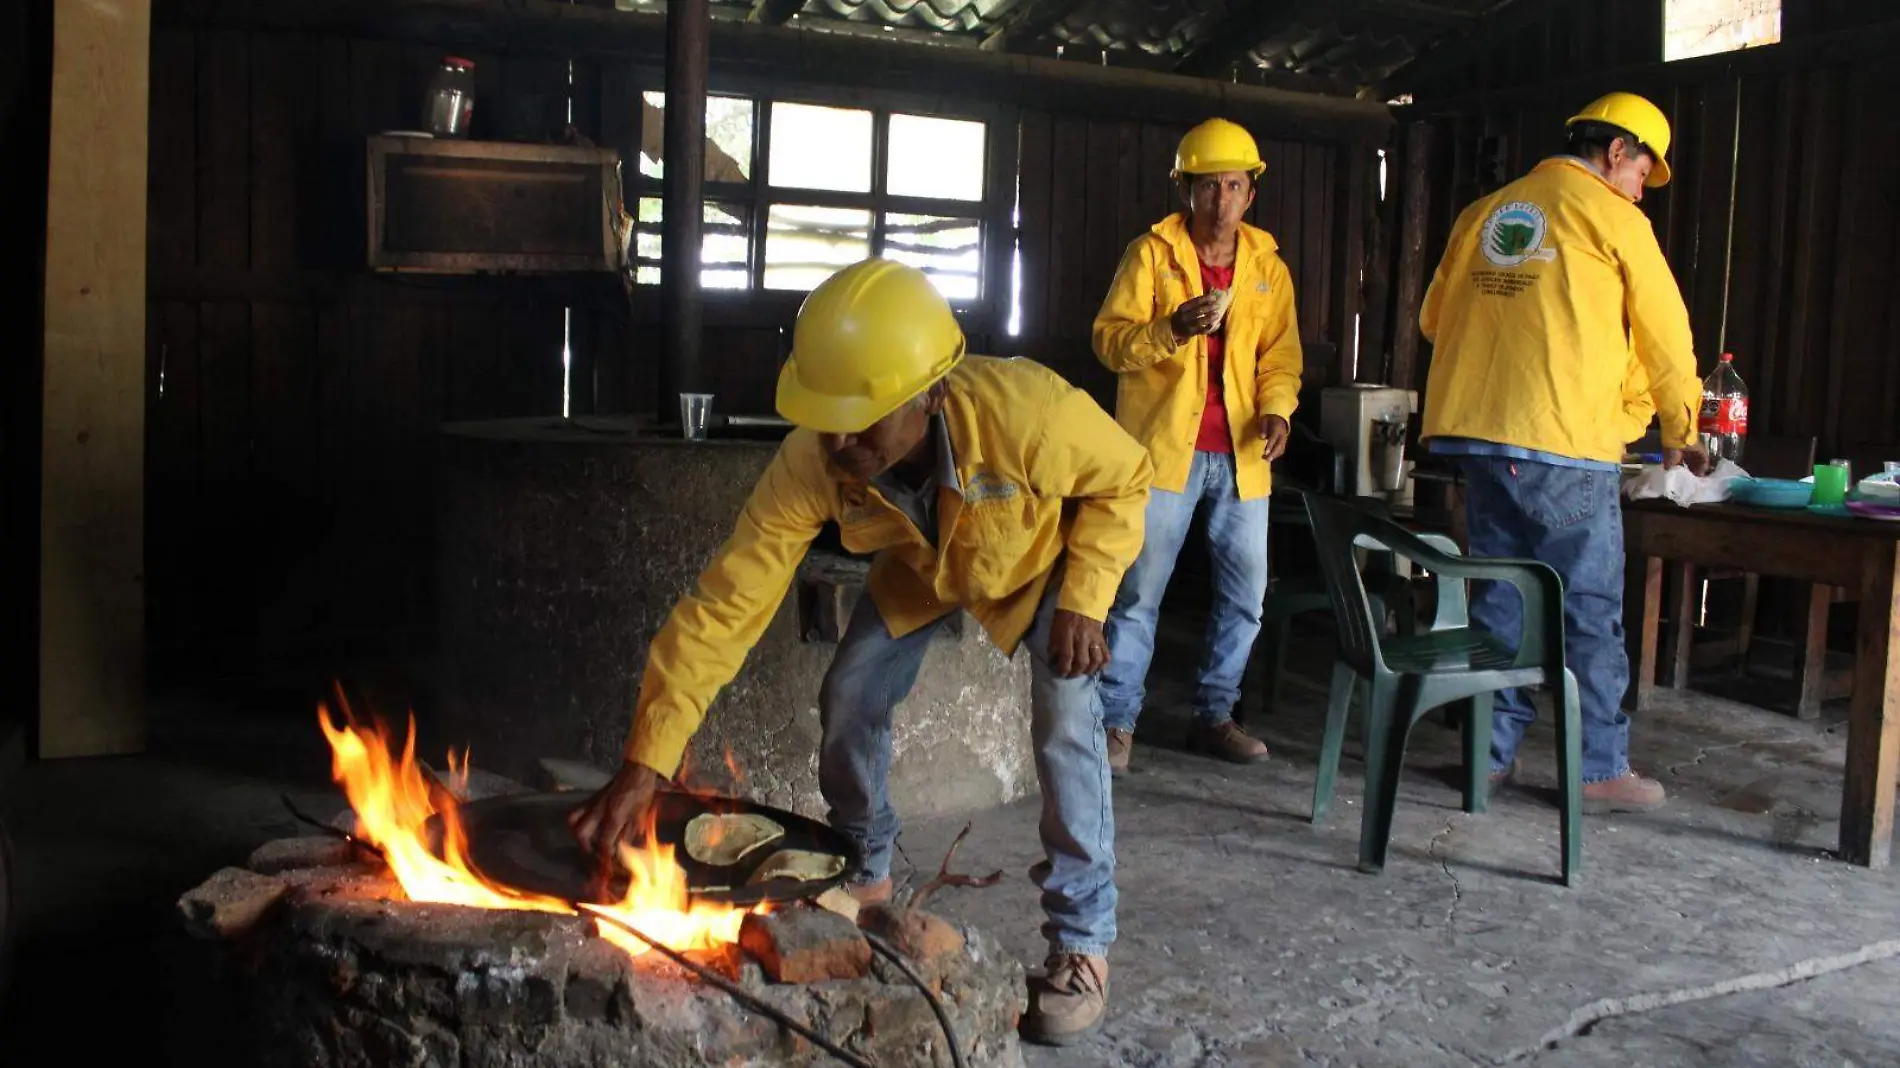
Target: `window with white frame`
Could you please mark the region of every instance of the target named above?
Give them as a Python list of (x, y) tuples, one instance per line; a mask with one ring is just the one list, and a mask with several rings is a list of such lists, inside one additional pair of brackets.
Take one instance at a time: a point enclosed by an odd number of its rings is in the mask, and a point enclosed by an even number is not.
[(1782, 0), (1664, 0), (1664, 60), (1670, 61), (1750, 48), (1780, 42)]
[[(989, 199), (1012, 191), (986, 189), (988, 129), (983, 121), (870, 108), (716, 95), (708, 97), (702, 283), (707, 288), (807, 291), (840, 267), (874, 254), (918, 266), (952, 302), (976, 301), (984, 295), (983, 223)], [(641, 156), (632, 184), (636, 190), (635, 280), (645, 285), (659, 282), (664, 94), (642, 93)]]

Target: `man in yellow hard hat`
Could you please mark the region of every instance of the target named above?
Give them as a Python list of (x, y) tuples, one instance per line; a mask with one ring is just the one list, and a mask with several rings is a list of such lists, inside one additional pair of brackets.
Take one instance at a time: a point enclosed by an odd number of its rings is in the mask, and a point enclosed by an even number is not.
[[(1564, 579), (1566, 660), (1579, 682), (1583, 731), (1583, 808), (1589, 812), (1649, 810), (1665, 803), (1664, 786), (1631, 770), (1628, 719), (1620, 707), (1629, 679), (1622, 624), (1623, 557), (1618, 463), (1643, 405), (1626, 402), (1625, 386), (1644, 382), (1661, 423), (1666, 465), (1706, 466), (1695, 427), (1700, 390), (1687, 311), (1647, 218), (1636, 205), (1646, 190), (1668, 182), (1669, 122), (1656, 106), (1633, 93), (1610, 93), (1568, 120), (1568, 153), (1543, 161), (1527, 175), (1467, 208), (1457, 220), (1422, 307), (1421, 328), (1435, 344), (1426, 390), (1422, 436), (1433, 453), (1460, 457), (1467, 477), (1467, 525), (1472, 556), (1535, 558), (1553, 566)], [(1508, 780), (1533, 709), (1521, 691), (1506, 691), (1494, 704), (1492, 785)], [(1522, 629), (1522, 605), (1510, 587), (1487, 582), (1472, 597), (1472, 621), (1513, 645)]]
[(1302, 362), (1293, 283), (1271, 235), (1244, 222), (1264, 166), (1252, 135), (1233, 122), (1213, 118), (1189, 131), (1180, 142), (1174, 175), (1183, 207), (1130, 243), (1093, 326), (1093, 346), (1100, 361), (1118, 376), (1117, 419), (1150, 452), (1156, 469), (1142, 550), (1122, 586), (1107, 628), (1113, 659), (1102, 678), (1110, 764), (1118, 774), (1128, 767), (1162, 600), (1192, 519), (1204, 515), (1214, 578), (1213, 602), (1193, 698), (1189, 748), (1230, 761), (1247, 764), (1267, 758), (1267, 747), (1234, 724), (1232, 713), (1261, 617), (1268, 579), (1267, 534), (1271, 463), (1284, 450), (1299, 391)]
[(968, 610), (1004, 652), (1025, 646), (1032, 662), (1032, 735), (1042, 796), (1043, 861), (1033, 869), (1047, 914), (1048, 974), (1034, 984), (1022, 1031), (1031, 1040), (1062, 1044), (1095, 1030), (1105, 1009), (1108, 947), (1116, 935), (1112, 804), (1096, 675), (1110, 658), (1102, 626), (1123, 572), (1140, 549), (1149, 457), (1088, 397), (1036, 363), (964, 355), (965, 339), (944, 300), (917, 269), (873, 258), (843, 269), (812, 291), (796, 319), (792, 353), (778, 380), (777, 409), (797, 426), (759, 481), (733, 534), (651, 644), (623, 765), (612, 781), (571, 817), (581, 841), (602, 852), (639, 833), (659, 779), (674, 773), (711, 700), (734, 675), (781, 602), (808, 547), (827, 522), (838, 523), (847, 550), (876, 554), (869, 581), (821, 687), (820, 783), (832, 824), (862, 846), (864, 861), (849, 887), (863, 901), (887, 900), (898, 821), (887, 790), (893, 708), (910, 691), (932, 636), (959, 608)]

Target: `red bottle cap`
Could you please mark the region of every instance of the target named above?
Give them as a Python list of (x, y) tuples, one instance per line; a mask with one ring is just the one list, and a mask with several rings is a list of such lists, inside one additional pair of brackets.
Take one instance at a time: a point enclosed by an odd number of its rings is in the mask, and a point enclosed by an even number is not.
[(1720, 357), (1720, 362), (1725, 363), (1729, 363), (1733, 362), (1733, 353), (1723, 353)]
[(446, 65), (453, 66), (466, 70), (472, 70), (475, 64), (470, 60), (461, 57), (453, 56), (444, 56), (444, 62)]

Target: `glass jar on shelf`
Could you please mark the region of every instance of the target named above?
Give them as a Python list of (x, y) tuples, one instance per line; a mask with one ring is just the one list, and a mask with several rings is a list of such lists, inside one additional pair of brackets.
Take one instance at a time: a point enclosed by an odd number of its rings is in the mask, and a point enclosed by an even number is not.
[(445, 55), (430, 82), (425, 101), (424, 128), (436, 138), (466, 139), (468, 135), (474, 102), (474, 63), (466, 58)]

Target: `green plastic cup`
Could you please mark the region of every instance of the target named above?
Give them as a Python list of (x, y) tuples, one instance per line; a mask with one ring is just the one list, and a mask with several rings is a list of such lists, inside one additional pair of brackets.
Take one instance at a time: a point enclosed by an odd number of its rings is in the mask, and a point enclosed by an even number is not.
[(1828, 464), (1815, 466), (1812, 499), (1812, 505), (1839, 505), (1844, 504), (1849, 475), (1847, 467)]

